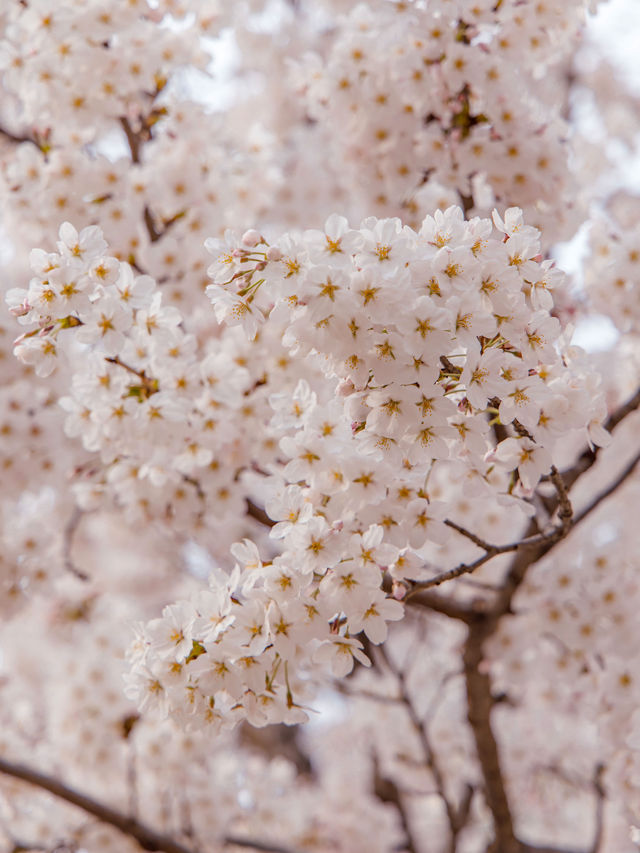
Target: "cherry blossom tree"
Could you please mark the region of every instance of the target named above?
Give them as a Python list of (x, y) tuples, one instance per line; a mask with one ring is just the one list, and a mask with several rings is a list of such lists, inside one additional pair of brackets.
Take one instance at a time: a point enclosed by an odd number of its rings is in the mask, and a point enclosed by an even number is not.
[[(587, 40), (599, 4), (582, 0), (317, 0), (127, 0), (14, 0), (0, 9), (0, 171), (4, 310), (0, 374), (0, 525), (0, 839), (6, 851), (216, 853), (220, 851), (470, 853), (632, 853), (640, 848), (640, 735), (637, 610), (638, 409), (640, 405), (638, 198), (616, 176), (636, 153), (638, 99)], [(571, 274), (563, 271), (564, 242), (574, 247)]]

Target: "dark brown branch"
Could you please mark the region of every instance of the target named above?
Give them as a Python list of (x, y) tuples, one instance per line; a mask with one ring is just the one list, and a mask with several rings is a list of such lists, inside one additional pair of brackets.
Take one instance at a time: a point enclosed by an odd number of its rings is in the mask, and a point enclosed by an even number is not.
[[(533, 553), (526, 551), (517, 554), (512, 563), (508, 572), (501, 592), (491, 610), (494, 628), (501, 617), (510, 612), (513, 598), (517, 590), (521, 584), (530, 566), (534, 564), (549, 552), (560, 538), (565, 537), (559, 537), (553, 541), (541, 542)], [(600, 503), (614, 492), (633, 472), (640, 461), (640, 452), (631, 461), (615, 480), (586, 507), (580, 512), (571, 525), (571, 519), (566, 517), (564, 523), (569, 525), (567, 530), (579, 523), (593, 511)], [(533, 522), (530, 526), (530, 532), (534, 527)]]
[(425, 581), (415, 583), (407, 594), (406, 599), (410, 599), (418, 592), (432, 588), (452, 579), (471, 573), (494, 557), (503, 554), (521, 550), (536, 549), (546, 545), (550, 546), (566, 536), (571, 524), (555, 527), (548, 533), (533, 534), (519, 541), (502, 546), (488, 546), (486, 553), (471, 563), (464, 563)]
[(496, 547), (488, 543), (478, 536), (455, 522), (448, 519), (445, 519), (443, 523), (467, 538), (483, 550), (487, 551), (492, 550)]
[(7, 853), (37, 853), (47, 853), (47, 846), (39, 843), (33, 843), (23, 840), (19, 840), (15, 838), (11, 838), (11, 842), (14, 846), (9, 849), (8, 847)]
[[(0, 772), (40, 788), (94, 816), (100, 821), (114, 827), (124, 834), (136, 840), (140, 847), (144, 850), (166, 853), (195, 853), (192, 849), (166, 834), (159, 833), (137, 820), (93, 799), (61, 782), (55, 778), (41, 773), (25, 765), (9, 762), (0, 756)], [(266, 843), (256, 840), (233, 836), (226, 836), (224, 843), (261, 851), (265, 853), (296, 853), (278, 845)]]
[[(467, 690), (468, 716), (484, 781), (485, 796), (493, 818), (495, 837), (487, 853), (579, 853), (583, 852), (549, 846), (538, 846), (519, 842), (515, 835), (511, 812), (501, 767), (498, 747), (491, 723), (491, 714), (494, 703), (489, 675), (483, 669), (483, 646), (497, 628), (502, 617), (511, 612), (513, 598), (526, 576), (528, 569), (548, 553), (554, 545), (568, 534), (572, 526), (572, 509), (568, 491), (578, 478), (595, 463), (598, 450), (586, 449), (574, 466), (560, 475), (554, 467), (549, 478), (555, 486), (556, 498), (547, 502), (550, 513), (557, 513), (559, 523), (549, 534), (539, 533), (536, 522), (531, 521), (523, 541), (500, 548), (493, 546), (453, 522), (447, 524), (486, 552), (470, 566), (464, 565), (412, 588), (408, 596), (413, 604), (440, 604), (438, 611), (467, 622), (469, 630), (464, 649), (465, 678)], [(439, 597), (432, 603), (427, 588), (477, 568), (493, 556), (509, 551), (516, 551), (496, 601), (483, 613), (474, 614), (471, 610)], [(609, 486), (599, 494), (578, 514), (573, 523), (578, 524), (592, 512), (632, 474), (640, 461), (639, 452)], [(588, 853), (598, 853), (602, 844), (605, 793), (598, 774), (593, 784), (596, 795), (596, 823), (593, 843)], [(640, 406), (640, 390), (627, 403), (612, 414), (604, 425), (610, 432), (625, 418)]]
[(166, 853), (194, 853), (190, 849), (171, 837), (158, 833), (138, 821), (119, 812), (107, 805), (99, 802), (73, 789), (56, 779), (41, 773), (25, 765), (11, 763), (0, 756), (0, 772), (41, 788), (92, 815), (101, 821), (114, 827), (124, 834), (134, 838), (143, 850), (162, 851)]
[[(489, 849), (492, 853), (522, 853), (523, 846), (515, 837), (513, 822), (499, 757), (499, 751), (491, 723), (491, 712), (494, 705), (490, 677), (482, 667), (484, 644), (497, 628), (501, 618), (510, 611), (513, 598), (529, 568), (568, 534), (572, 526), (572, 509), (565, 485), (557, 470), (553, 466), (550, 477), (557, 492), (556, 508), (560, 523), (547, 534), (536, 534), (536, 521), (530, 522), (525, 538), (512, 549), (517, 552), (508, 571), (502, 588), (494, 603), (487, 612), (468, 622), (469, 628), (463, 654), (469, 720), (483, 777), (486, 800), (493, 817), (495, 838)], [(483, 562), (496, 554), (489, 552), (480, 558)]]
[(612, 432), (618, 424), (634, 411), (640, 408), (640, 387), (631, 398), (608, 417), (604, 424), (604, 427), (607, 431)]
[(64, 568), (79, 579), (86, 582), (90, 579), (90, 576), (75, 565), (72, 558), (71, 553), (74, 537), (84, 512), (76, 507), (71, 516), (64, 529), (63, 538), (63, 560)]
[(418, 853), (418, 849), (413, 838), (409, 817), (404, 801), (403, 793), (392, 779), (386, 777), (381, 774), (377, 756), (374, 752), (373, 759), (373, 793), (382, 802), (392, 804), (396, 809), (399, 815), (401, 824), (405, 835), (405, 844), (403, 845), (409, 853)]
[(469, 539), (486, 553), (470, 563), (463, 563), (430, 579), (413, 584), (406, 597), (408, 600), (417, 592), (426, 590), (463, 575), (471, 573), (494, 557), (506, 553), (543, 547), (547, 548), (566, 537), (572, 526), (573, 510), (563, 481), (555, 466), (552, 466), (550, 477), (557, 491), (557, 510), (560, 523), (546, 533), (534, 533), (535, 528), (530, 528), (528, 536), (519, 541), (500, 546), (490, 544), (458, 524), (447, 519), (444, 523)]
[(253, 518), (261, 524), (265, 526), (272, 527), (276, 524), (266, 513), (264, 509), (255, 504), (251, 499), (246, 498), (247, 515)]
[(604, 806), (606, 794), (602, 781), (602, 777), (605, 769), (604, 765), (598, 764), (595, 770), (593, 782), (593, 789), (596, 801), (594, 838), (591, 849), (589, 853), (600, 853), (604, 835)]
[(125, 134), (130, 151), (132, 162), (136, 164), (140, 163), (141, 138), (132, 128), (130, 123), (127, 117), (121, 116), (119, 120), (121, 126)]
[[(465, 622), (474, 616), (475, 610), (465, 604), (462, 604), (452, 599), (431, 591), (416, 591), (407, 603), (413, 606), (428, 609), (454, 619), (460, 620)], [(382, 585), (382, 589), (388, 594), (392, 593), (392, 580), (388, 574), (385, 574)]]
[(470, 625), (463, 653), (463, 658), (467, 697), (468, 719), (475, 741), (477, 754), (483, 777), (485, 797), (493, 818), (494, 830), (494, 842), (489, 848), (490, 853), (520, 853), (520, 845), (515, 836), (511, 812), (503, 779), (496, 740), (491, 725), (491, 713), (494, 703), (489, 675), (481, 667), (483, 656), (483, 645), (487, 637), (491, 632), (490, 622), (484, 617)]
[(380, 694), (364, 689), (352, 688), (348, 682), (336, 681), (334, 686), (340, 693), (353, 698), (361, 698), (385, 704), (391, 704), (396, 705), (402, 702), (402, 697), (398, 696), (389, 696), (384, 694)]
[(168, 219), (162, 220), (162, 228), (158, 227), (156, 220), (148, 205), (145, 205), (143, 213), (144, 221), (150, 241), (154, 243), (163, 238), (173, 225), (185, 216), (186, 210), (179, 211)]
[(162, 237), (164, 232), (157, 229), (154, 218), (147, 204), (145, 205), (143, 213), (145, 226), (149, 236), (150, 242), (155, 243)]
[(494, 557), (500, 554), (510, 552), (525, 547), (524, 542), (514, 543), (507, 546), (493, 547), (483, 555), (471, 563), (463, 563), (447, 571), (441, 573), (425, 581), (414, 583), (406, 595), (406, 600), (413, 598), (416, 593), (424, 591), (461, 576), (467, 574), (471, 573)]
[(426, 590), (414, 593), (408, 603), (411, 605), (426, 608), (451, 618), (466, 622), (474, 616), (475, 610), (472, 608), (430, 591)]

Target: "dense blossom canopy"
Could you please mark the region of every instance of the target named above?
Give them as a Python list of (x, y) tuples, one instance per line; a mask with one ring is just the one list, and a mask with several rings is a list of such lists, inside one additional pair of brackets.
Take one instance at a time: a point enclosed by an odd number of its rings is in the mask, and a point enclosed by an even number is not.
[[(128, 0), (21, 0), (0, 9), (0, 169), (5, 310), (0, 367), (0, 615), (0, 837), (7, 850), (198, 853), (252, 849), (289, 853), (392, 853), (632, 853), (640, 848), (640, 736), (637, 609), (640, 604), (635, 511), (638, 499), (638, 199), (613, 184), (607, 153), (635, 147), (636, 98), (574, 55), (596, 4), (580, 0), (369, 0), (358, 5), (337, 0)], [(584, 269), (572, 280), (559, 266), (557, 243), (586, 234)], [(606, 319), (615, 330), (609, 350), (575, 345)], [(577, 102), (600, 109), (602, 147), (586, 134)]]

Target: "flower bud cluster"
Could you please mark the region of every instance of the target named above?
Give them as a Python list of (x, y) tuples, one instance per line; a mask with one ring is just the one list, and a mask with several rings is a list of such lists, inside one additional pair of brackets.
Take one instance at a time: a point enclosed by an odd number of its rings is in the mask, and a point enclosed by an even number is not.
[[(81, 126), (88, 119), (89, 131), (99, 115), (103, 128), (109, 121), (146, 104), (153, 94), (164, 88), (171, 73), (177, 66), (189, 63), (206, 67), (207, 56), (198, 44), (209, 3), (200, 3), (198, 8), (179, 10), (175, 3), (161, 1), (151, 5), (144, 0), (115, 5), (103, 0), (65, 0), (54, 7), (48, 2), (12, 4), (4, 30), (0, 65), (9, 97), (19, 100), (22, 106), (21, 119), (42, 129), (50, 122), (55, 125), (57, 135), (82, 133)], [(166, 15), (173, 15), (174, 22), (183, 26), (158, 26)], [(48, 143), (47, 133), (43, 132), (38, 142), (46, 148)], [(218, 26), (224, 25), (224, 18), (218, 14)]]

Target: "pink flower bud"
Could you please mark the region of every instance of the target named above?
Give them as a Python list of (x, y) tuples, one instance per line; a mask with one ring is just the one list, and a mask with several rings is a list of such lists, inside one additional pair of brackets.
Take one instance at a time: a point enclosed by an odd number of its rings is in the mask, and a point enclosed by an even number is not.
[(243, 235), (241, 239), (242, 243), (248, 246), (253, 247), (262, 241), (261, 235), (255, 229), (251, 229), (246, 231)]
[(274, 246), (268, 248), (266, 255), (268, 261), (277, 261), (282, 258), (282, 254), (281, 250)]
[(396, 600), (400, 601), (403, 600), (407, 592), (407, 589), (405, 585), (397, 581), (393, 581), (392, 586), (392, 597)]

